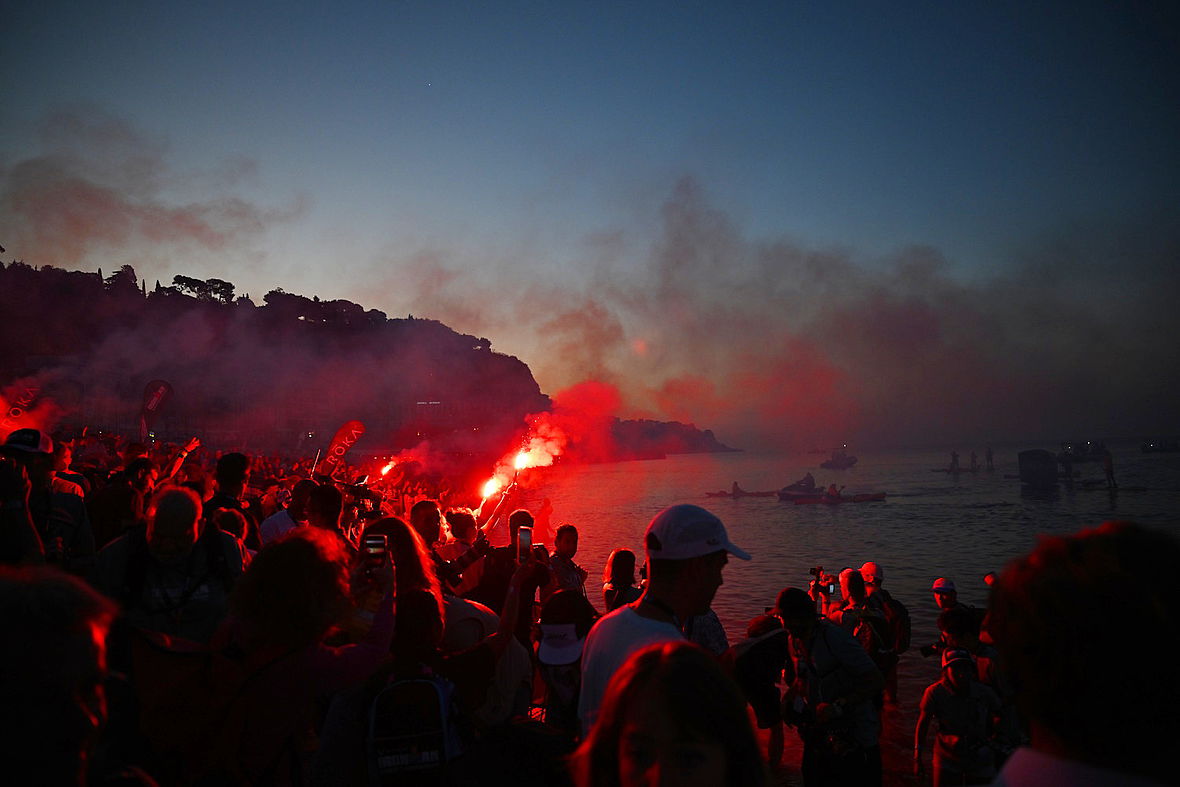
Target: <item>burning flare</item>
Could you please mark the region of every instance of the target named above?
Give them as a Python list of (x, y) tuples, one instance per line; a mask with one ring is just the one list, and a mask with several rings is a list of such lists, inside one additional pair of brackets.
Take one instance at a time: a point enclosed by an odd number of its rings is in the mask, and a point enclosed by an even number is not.
[(495, 478), (492, 478), (484, 484), (482, 492), (482, 497), (484, 501), (498, 492), (501, 486), (499, 481)]

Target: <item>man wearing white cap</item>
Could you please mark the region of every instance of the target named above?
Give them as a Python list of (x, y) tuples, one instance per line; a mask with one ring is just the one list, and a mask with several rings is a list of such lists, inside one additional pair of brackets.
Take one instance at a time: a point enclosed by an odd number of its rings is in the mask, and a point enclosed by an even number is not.
[(583, 649), (583, 672), (579, 703), (579, 713), (583, 735), (587, 734), (595, 721), (610, 679), (633, 653), (650, 644), (683, 639), (681, 625), (689, 616), (706, 613), (722, 581), (722, 572), (730, 554), (749, 561), (750, 555), (730, 542), (724, 525), (715, 515), (697, 506), (682, 504), (664, 509), (652, 519), (645, 533), (645, 546), (648, 562), (648, 583), (645, 593), (638, 601), (620, 607), (598, 621), (586, 638)]

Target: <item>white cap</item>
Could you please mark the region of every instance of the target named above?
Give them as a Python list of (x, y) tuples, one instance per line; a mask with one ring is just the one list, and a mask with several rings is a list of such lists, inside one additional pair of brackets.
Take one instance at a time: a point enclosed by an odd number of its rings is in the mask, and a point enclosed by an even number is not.
[(540, 624), (541, 638), (537, 654), (538, 659), (541, 663), (555, 666), (571, 664), (577, 661), (581, 656), (583, 644), (583, 640), (577, 638), (575, 623), (567, 624)]
[(645, 533), (645, 545), (647, 556), (652, 559), (683, 560), (702, 556), (724, 550), (743, 560), (750, 560), (751, 555), (730, 542), (725, 528), (720, 519), (707, 510), (691, 504), (678, 504), (665, 509), (657, 514), (651, 521)]

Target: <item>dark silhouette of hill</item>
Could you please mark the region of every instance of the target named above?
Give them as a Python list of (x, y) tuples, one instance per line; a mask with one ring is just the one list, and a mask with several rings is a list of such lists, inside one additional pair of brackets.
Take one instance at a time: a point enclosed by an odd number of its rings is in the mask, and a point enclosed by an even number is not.
[[(157, 379), (171, 383), (174, 393), (155, 428), (164, 440), (200, 434), (209, 444), (288, 452), (321, 446), (343, 421), (356, 418), (366, 423), (365, 451), (395, 451), (429, 442), (433, 450), (454, 453), (496, 453), (522, 434), (530, 414), (549, 412), (551, 404), (522, 360), (492, 350), (489, 339), (460, 334), (434, 319), (396, 318), (345, 300), (324, 301), (274, 289), (257, 305), (248, 295), (236, 296), (232, 282), (176, 276), (171, 285), (148, 288), (128, 265), (109, 276), (15, 263), (0, 266), (0, 308), (6, 326), (0, 336), (0, 384), (36, 388), (40, 397), (58, 407), (60, 423), (135, 433), (144, 384)], [(596, 459), (727, 449), (710, 434), (685, 425), (610, 419), (607, 457), (598, 452)]]

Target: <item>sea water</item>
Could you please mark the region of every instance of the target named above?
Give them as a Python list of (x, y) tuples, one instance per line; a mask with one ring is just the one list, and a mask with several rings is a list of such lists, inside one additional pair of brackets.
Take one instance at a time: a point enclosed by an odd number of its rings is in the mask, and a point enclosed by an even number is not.
[[(614, 547), (629, 547), (642, 562), (644, 527), (655, 513), (673, 503), (693, 503), (710, 509), (724, 521), (733, 542), (753, 555), (749, 562), (731, 558), (713, 606), (733, 643), (743, 638), (747, 621), (770, 606), (784, 586), (807, 587), (810, 568), (821, 564), (830, 574), (874, 560), (884, 569), (884, 587), (910, 608), (914, 645), (899, 664), (900, 708), (886, 713), (886, 760), (907, 763), (920, 692), (939, 677), (937, 658), (923, 659), (916, 648), (937, 640), (937, 611), (929, 587), (938, 576), (955, 581), (961, 602), (986, 607), (988, 589), (983, 576), (1033, 549), (1040, 535), (1070, 533), (1111, 520), (1127, 520), (1180, 535), (1180, 454), (1142, 454), (1137, 444), (1111, 444), (1116, 478), (1123, 490), (1115, 494), (1082, 481), (1104, 479), (1100, 462), (1075, 465), (1081, 477), (1052, 491), (1030, 491), (1017, 480), (1017, 451), (1049, 445), (996, 446), (994, 472), (935, 473), (950, 464), (949, 452), (918, 450), (856, 453), (860, 461), (848, 470), (822, 470), (823, 455), (737, 453), (680, 455), (661, 460), (531, 469), (520, 504), (535, 511), (546, 496), (553, 504), (552, 527), (568, 521), (578, 527), (580, 538), (576, 560), (591, 573), (586, 587), (592, 602), (601, 607), (601, 577), (606, 558)], [(772, 497), (710, 498), (705, 492), (729, 490), (734, 480), (747, 492), (778, 490), (810, 471), (822, 487), (834, 482), (845, 494), (886, 492), (885, 502), (799, 505)], [(969, 465), (970, 448), (959, 448), (961, 466)], [(1128, 588), (1128, 603), (1134, 603), (1133, 588)], [(983, 466), (983, 446), (976, 449)]]

